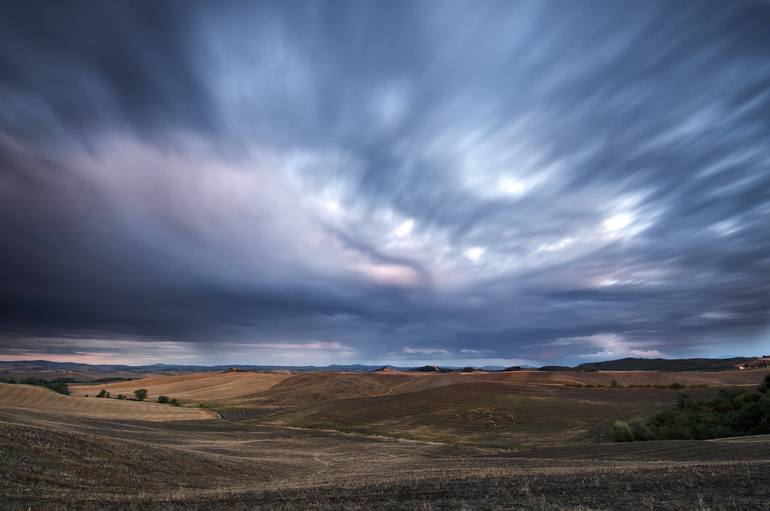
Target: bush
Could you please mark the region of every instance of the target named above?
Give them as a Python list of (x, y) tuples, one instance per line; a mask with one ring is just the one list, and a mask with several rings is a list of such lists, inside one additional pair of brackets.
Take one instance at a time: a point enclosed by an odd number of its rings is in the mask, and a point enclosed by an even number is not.
[(147, 389), (139, 389), (134, 391), (134, 394), (137, 400), (142, 401), (146, 399), (148, 394), (148, 393)]
[(56, 392), (66, 395), (70, 394), (67, 383), (71, 383), (77, 380), (73, 378), (59, 378), (48, 381), (40, 378), (32, 377), (19, 380), (12, 378), (0, 378), (0, 382), (10, 384), (25, 384), (45, 387)]
[(747, 392), (743, 390), (720, 390), (715, 398), (706, 400), (695, 399), (686, 394), (679, 394), (675, 408), (660, 412), (647, 422), (637, 418), (629, 425), (621, 421), (616, 421), (612, 428), (612, 436), (617, 441), (661, 439), (706, 439), (730, 436), (738, 436), (770, 433), (770, 375), (760, 385), (757, 392)]
[(629, 424), (623, 421), (618, 420), (613, 423), (612, 429), (612, 436), (614, 441), (619, 442), (626, 442), (633, 441), (634, 437), (633, 433)]
[(634, 418), (629, 424), (631, 431), (633, 439), (638, 441), (643, 440), (653, 440), (655, 437), (652, 431), (649, 427), (644, 419), (640, 418)]
[(103, 398), (108, 397), (108, 394), (106, 390), (105, 389), (101, 389), (97, 394), (95, 397), (98, 398)]
[(612, 381), (610, 385), (611, 388), (617, 388), (621, 386), (617, 380), (612, 380)]
[(767, 374), (758, 389), (759, 392), (765, 394), (769, 392), (770, 390), (770, 374)]
[(44, 384), (45, 387), (58, 393), (66, 395), (70, 395), (69, 389), (67, 383), (58, 381), (60, 382), (52, 382)]
[(176, 398), (172, 398), (174, 399), (171, 399), (170, 404), (174, 406), (181, 406), (179, 402), (178, 402)]
[(160, 395), (159, 397), (158, 395), (157, 401), (158, 403), (167, 404), (170, 402), (170, 398), (168, 396)]

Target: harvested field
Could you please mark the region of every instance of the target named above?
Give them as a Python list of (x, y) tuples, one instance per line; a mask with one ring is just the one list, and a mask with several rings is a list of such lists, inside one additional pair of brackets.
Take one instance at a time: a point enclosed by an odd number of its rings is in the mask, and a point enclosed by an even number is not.
[(657, 442), (535, 449), (522, 452), (500, 451), (493, 452), (464, 447), (368, 438), (337, 433), (287, 429), (219, 421), (173, 422), (110, 421), (17, 411), (0, 411), (0, 490), (6, 509), (84, 510), (167, 509), (221, 510), (272, 509), (511, 509), (766, 509), (770, 491), (770, 441), (766, 439), (742, 442)]
[[(82, 395), (104, 387), (114, 394), (141, 388), (185, 400), (190, 406), (176, 407), (149, 402), (67, 396), (29, 385), (0, 385), (0, 494), (5, 510), (97, 510), (405, 509), (726, 509), (770, 509), (770, 435), (708, 441), (603, 443), (613, 420), (646, 417), (674, 403), (681, 392), (707, 398), (726, 385), (757, 384), (764, 371), (724, 373), (672, 374), (570, 373), (559, 375), (543, 372), (447, 374), (403, 373), (330, 373), (276, 374), (236, 372), (153, 377), (136, 381), (96, 385), (72, 385)], [(714, 382), (712, 387), (683, 389), (574, 386), (576, 378), (606, 385), (616, 378), (621, 384)], [(192, 406), (200, 401), (215, 409)]]
[(134, 390), (144, 388), (148, 390), (148, 400), (155, 400), (160, 394), (175, 398), (184, 403), (235, 402), (246, 400), (251, 396), (267, 389), (289, 377), (289, 373), (226, 372), (198, 373), (180, 375), (169, 375), (155, 376), (134, 381), (80, 385), (70, 385), (72, 395), (93, 395), (103, 388), (113, 395), (123, 394), (131, 397)]
[(588, 372), (566, 371), (521, 371), (430, 374), (422, 373), (400, 373), (411, 377), (410, 381), (394, 386), (393, 393), (408, 393), (452, 384), (478, 382), (492, 382), (547, 385), (600, 385), (609, 386), (615, 380), (622, 386), (633, 385), (666, 385), (677, 383), (687, 386), (705, 385), (718, 387), (727, 386), (756, 386), (766, 374), (770, 374), (770, 369), (756, 369), (747, 371), (702, 372), (657, 372), (635, 371), (606, 371)]
[(0, 409), (16, 409), (29, 411), (48, 412), (69, 416), (95, 417), (109, 419), (127, 419), (151, 421), (186, 420), (194, 420), (211, 419), (217, 415), (208, 410), (169, 406), (155, 403), (112, 399), (86, 398), (62, 395), (45, 388), (27, 385), (0, 384)]
[[(468, 443), (488, 446), (514, 448), (593, 441), (602, 437), (614, 420), (649, 416), (675, 403), (680, 391), (671, 389), (623, 388), (577, 388), (549, 385), (520, 385), (496, 382), (478, 382), (447, 385), (417, 392), (395, 394), (364, 398), (334, 400), (319, 404), (282, 408), (264, 414), (263, 420), (267, 423), (386, 435), (423, 440)], [(688, 389), (695, 396), (709, 396), (716, 392), (712, 389)]]

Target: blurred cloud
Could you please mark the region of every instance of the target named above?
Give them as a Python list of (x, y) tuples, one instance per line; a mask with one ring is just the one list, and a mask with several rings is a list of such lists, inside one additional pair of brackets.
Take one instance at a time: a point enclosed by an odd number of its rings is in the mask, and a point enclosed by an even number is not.
[(339, 359), (395, 362), (437, 359), (475, 366), (482, 360), (566, 362), (625, 356), (699, 355), (767, 347), (770, 312), (770, 88), (768, 4), (759, 2), (589, 2), (574, 6), (557, 1), (420, 3), (407, 2), (259, 3), (112, 2), (97, 4), (34, 1), (0, 6), (0, 358), (39, 355), (173, 361), (221, 361), (331, 363)]

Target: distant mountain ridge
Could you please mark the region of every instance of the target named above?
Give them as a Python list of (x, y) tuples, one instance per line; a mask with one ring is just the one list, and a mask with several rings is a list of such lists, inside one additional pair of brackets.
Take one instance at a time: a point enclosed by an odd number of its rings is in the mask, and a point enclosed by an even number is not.
[(495, 371), (521, 371), (525, 370), (556, 371), (669, 371), (673, 372), (692, 371), (714, 371), (737, 370), (741, 367), (751, 367), (759, 361), (768, 360), (761, 357), (735, 357), (731, 358), (650, 359), (646, 358), (628, 358), (580, 364), (574, 367), (551, 365), (539, 367), (516, 366), (505, 368), (499, 366), (469, 367), (452, 367), (433, 365), (417, 367), (412, 366), (372, 365), (355, 364), (345, 365), (336, 364), (325, 366), (301, 365), (291, 366), (271, 365), (231, 364), (207, 366), (203, 365), (164, 364), (139, 365), (135, 366), (122, 364), (89, 364), (73, 362), (55, 362), (43, 360), (13, 361), (0, 361), (0, 371), (86, 371), (107, 372), (116, 371), (141, 373), (158, 372), (168, 373), (209, 372), (233, 370), (258, 371), (329, 372), (340, 371), (349, 372), (371, 372), (385, 369), (399, 371), (413, 371), (437, 373), (450, 372)]

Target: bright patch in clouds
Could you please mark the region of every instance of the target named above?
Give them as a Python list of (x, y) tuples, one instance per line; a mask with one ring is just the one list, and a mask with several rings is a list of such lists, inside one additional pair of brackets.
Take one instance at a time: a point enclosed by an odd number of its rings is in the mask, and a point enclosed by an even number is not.
[(484, 248), (476, 246), (466, 249), (465, 254), (466, 258), (474, 262), (478, 262), (483, 256), (485, 252)]
[(575, 239), (567, 237), (560, 240), (554, 243), (541, 245), (538, 249), (538, 251), (550, 252), (557, 251), (561, 250), (575, 243)]
[(612, 236), (620, 235), (628, 227), (633, 223), (634, 217), (629, 213), (624, 212), (613, 215), (605, 220), (602, 225), (605, 232)]
[(526, 182), (505, 176), (499, 179), (497, 185), (498, 190), (504, 194), (516, 197), (524, 194), (528, 188)]
[(397, 237), (402, 238), (407, 237), (411, 233), (414, 226), (414, 220), (410, 218), (404, 221), (400, 224), (397, 227), (394, 231), (394, 233)]
[(412, 355), (412, 354), (427, 355), (444, 355), (448, 353), (448, 351), (444, 349), (434, 348), (420, 348), (404, 347), (399, 351), (403, 354)]
[(323, 350), (346, 351), (352, 350), (352, 348), (336, 341), (315, 341), (306, 343), (290, 342), (258, 343), (251, 345), (254, 349), (285, 350)]
[(657, 344), (648, 342), (633, 342), (620, 335), (611, 333), (601, 333), (588, 336), (558, 338), (551, 346), (575, 346), (579, 348), (591, 347), (600, 349), (599, 351), (588, 353), (583, 353), (576, 355), (581, 358), (588, 358), (607, 359), (629, 357), (656, 358), (665, 357), (664, 353), (656, 349), (645, 349)]
[(380, 284), (396, 286), (409, 286), (418, 285), (421, 281), (421, 275), (408, 265), (368, 263), (359, 265), (356, 267), (359, 272), (364, 275), (367, 279)]

